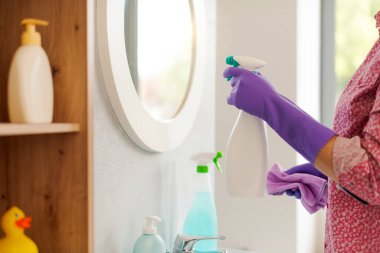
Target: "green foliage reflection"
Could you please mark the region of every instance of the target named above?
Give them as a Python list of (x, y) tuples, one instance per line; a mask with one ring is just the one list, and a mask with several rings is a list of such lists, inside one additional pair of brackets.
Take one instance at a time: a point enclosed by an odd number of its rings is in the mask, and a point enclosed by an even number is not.
[(362, 62), (373, 44), (378, 37), (378, 32), (375, 28), (375, 23), (374, 16), (380, 9), (380, 0), (336, 0), (336, 23), (335, 46), (336, 53), (335, 60), (335, 66), (337, 86), (337, 98), (338, 98), (356, 70)]

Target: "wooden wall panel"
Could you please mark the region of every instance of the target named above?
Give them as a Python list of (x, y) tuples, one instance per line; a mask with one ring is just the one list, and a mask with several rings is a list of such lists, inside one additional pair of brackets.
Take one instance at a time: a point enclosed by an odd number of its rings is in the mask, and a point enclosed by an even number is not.
[(86, 0), (35, 0), (31, 1), (19, 0), (0, 0), (0, 121), (7, 121), (6, 102), (6, 83), (10, 62), (14, 52), (19, 45), (22, 29), (19, 25), (22, 18), (29, 17), (45, 19), (49, 21), (49, 26), (37, 28), (41, 33), (43, 46), (47, 52), (52, 68), (54, 84), (54, 122), (65, 122), (80, 123), (80, 133), (9, 137), (0, 137), (0, 213), (10, 204), (17, 205), (33, 218), (32, 227), (28, 233), (37, 243), (42, 253), (81, 253), (88, 252), (88, 215), (89, 211), (88, 200), (88, 182), (92, 176), (88, 169), (90, 157), (88, 143), (88, 112), (87, 103), (88, 95), (86, 61)]
[[(7, 179), (6, 181), (7, 175), (7, 153), (6, 142), (6, 138), (0, 138), (0, 213), (3, 213), (6, 208), (7, 208), (8, 204), (7, 195), (6, 196), (7, 183)], [(3, 235), (2, 231), (1, 233), (0, 231), (0, 235)]]

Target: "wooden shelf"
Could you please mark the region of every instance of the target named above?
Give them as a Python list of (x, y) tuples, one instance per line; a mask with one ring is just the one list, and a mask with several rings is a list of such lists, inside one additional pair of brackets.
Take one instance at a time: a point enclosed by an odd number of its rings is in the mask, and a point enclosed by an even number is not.
[[(88, 0), (72, 0), (58, 1), (48, 0), (30, 1), (20, 0), (0, 1), (0, 179), (0, 216), (11, 206), (16, 205), (33, 219), (33, 226), (26, 232), (38, 246), (39, 252), (50, 253), (92, 253), (94, 248), (93, 231), (93, 168), (92, 127), (93, 107), (92, 102), (94, 53), (92, 49), (94, 43), (92, 28), (87, 31), (87, 26), (94, 27), (92, 15), (87, 13), (94, 4)], [(13, 55), (20, 45), (20, 37), (23, 30), (18, 24), (25, 17), (41, 18), (49, 21), (49, 27), (38, 29), (42, 38), (42, 46), (45, 50), (51, 66), (54, 86), (54, 122), (61, 122), (50, 124), (8, 124), (9, 116), (7, 110), (7, 80)], [(0, 236), (4, 235), (0, 228)], [(88, 9), (87, 2), (91, 3)]]
[(0, 123), (0, 136), (4, 136), (25, 135), (46, 134), (63, 133), (78, 132), (80, 128), (79, 124), (69, 123), (62, 123), (40, 124), (24, 124), (4, 123)]

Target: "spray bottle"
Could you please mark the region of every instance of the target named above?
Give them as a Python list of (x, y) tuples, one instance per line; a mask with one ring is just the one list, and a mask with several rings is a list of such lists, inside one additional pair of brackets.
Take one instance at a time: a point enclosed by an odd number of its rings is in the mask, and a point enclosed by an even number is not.
[[(241, 110), (230, 136), (227, 147), (226, 158), (226, 170), (227, 188), (230, 195), (234, 197), (249, 198), (257, 198), (262, 197), (265, 191), (266, 174), (268, 167), (267, 133), (265, 123), (260, 119)], [(254, 58), (243, 56), (231, 56), (226, 58), (226, 64), (242, 68), (252, 71), (256, 71), (267, 64), (262, 61)]]
[[(192, 206), (188, 213), (186, 220), (185, 220), (183, 232), (188, 235), (201, 236), (217, 236), (217, 216), (210, 178), (208, 172), (208, 165), (212, 160), (219, 172), (222, 172), (218, 159), (222, 157), (222, 153), (220, 152), (215, 153), (200, 153), (193, 156), (191, 159), (197, 163), (197, 172), (194, 176), (194, 186), (196, 191)], [(203, 241), (199, 241), (195, 246), (195, 251), (206, 252), (216, 252), (217, 248), (217, 242), (214, 240), (205, 240)]]

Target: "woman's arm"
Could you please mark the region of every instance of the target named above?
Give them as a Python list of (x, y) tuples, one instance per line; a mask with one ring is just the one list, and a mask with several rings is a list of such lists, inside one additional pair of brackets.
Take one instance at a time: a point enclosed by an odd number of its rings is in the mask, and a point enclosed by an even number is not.
[(276, 92), (272, 85), (264, 77), (243, 69), (235, 68), (227, 68), (224, 73), (224, 77), (233, 77), (230, 82), (232, 89), (228, 99), (228, 103), (265, 121), (285, 141), (317, 168), (339, 184), (343, 190), (370, 204), (380, 205), (380, 92), (377, 93), (377, 99), (369, 116), (369, 121), (360, 135), (351, 139), (339, 136), (332, 130), (318, 122), (285, 97)]
[(314, 166), (320, 170), (320, 171), (331, 179), (335, 181), (337, 180), (333, 167), (332, 157), (333, 149), (337, 136), (334, 136), (328, 141), (318, 154), (314, 163)]
[(328, 141), (318, 154), (315, 161), (315, 166), (322, 172), (338, 183), (341, 188), (365, 202), (372, 205), (380, 205), (380, 87), (377, 92), (375, 101), (366, 124), (360, 136), (355, 136), (351, 138), (336, 136)]

